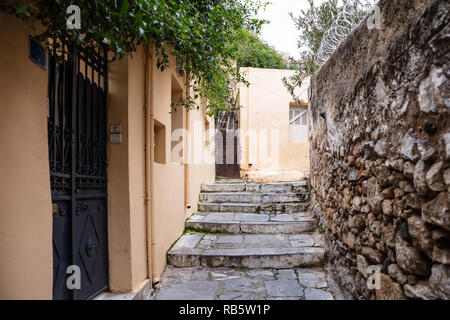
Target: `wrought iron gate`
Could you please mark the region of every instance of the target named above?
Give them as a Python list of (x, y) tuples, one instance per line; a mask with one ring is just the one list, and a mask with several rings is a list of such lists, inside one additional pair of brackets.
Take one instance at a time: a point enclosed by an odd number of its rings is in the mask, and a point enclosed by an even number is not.
[[(108, 287), (107, 206), (106, 142), (107, 136), (106, 117), (107, 73), (107, 52), (99, 48), (93, 53), (74, 45), (62, 44), (62, 49), (49, 54), (48, 115), (48, 138), (53, 214), (53, 299), (89, 299)], [(80, 271), (80, 288), (69, 288), (67, 284), (68, 277), (75, 280), (71, 284), (76, 286), (76, 280), (70, 276), (77, 276), (77, 266)], [(75, 272), (67, 267), (71, 265), (75, 265)]]
[(239, 114), (237, 110), (226, 112), (221, 112), (216, 121), (216, 136), (215, 140), (216, 146), (216, 176), (230, 178), (239, 178), (240, 174), (239, 157), (239, 146), (238, 148), (239, 140), (238, 134), (239, 124)]

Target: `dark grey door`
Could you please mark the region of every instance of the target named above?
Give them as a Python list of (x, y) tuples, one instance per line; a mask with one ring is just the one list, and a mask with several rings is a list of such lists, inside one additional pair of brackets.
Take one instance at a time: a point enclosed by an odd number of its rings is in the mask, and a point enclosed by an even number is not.
[(238, 135), (239, 123), (239, 114), (237, 110), (227, 112), (221, 112), (216, 121), (216, 133), (215, 137), (216, 149), (216, 153), (215, 157), (216, 163), (216, 176), (226, 178), (240, 178), (239, 151), (239, 139)]
[[(108, 284), (107, 218), (106, 105), (107, 83), (107, 71), (106, 54), (99, 49), (95, 52), (89, 52), (77, 46), (62, 44), (62, 48), (53, 50), (49, 57), (48, 114), (48, 134), (53, 223), (53, 299), (89, 299), (106, 289)], [(80, 288), (67, 287), (67, 278), (76, 274), (79, 269)], [(73, 267), (68, 270), (68, 266), (75, 266), (75, 272)]]

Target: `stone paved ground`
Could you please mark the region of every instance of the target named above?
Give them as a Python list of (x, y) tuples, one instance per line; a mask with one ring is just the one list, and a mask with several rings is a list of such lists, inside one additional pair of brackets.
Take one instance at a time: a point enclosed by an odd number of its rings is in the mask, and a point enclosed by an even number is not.
[(157, 300), (331, 300), (338, 297), (332, 281), (321, 268), (325, 255), (322, 237), (316, 231), (316, 219), (305, 210), (309, 204), (308, 182), (255, 184), (233, 182), (225, 184), (207, 184), (202, 186), (202, 192), (200, 196), (199, 212), (186, 221), (186, 231), (167, 253), (168, 266), (151, 298)]
[(207, 268), (203, 267), (185, 268), (176, 268), (168, 266), (151, 298), (153, 300), (327, 300), (340, 299), (339, 294), (334, 291), (322, 269), (258, 269), (246, 270), (227, 268)]

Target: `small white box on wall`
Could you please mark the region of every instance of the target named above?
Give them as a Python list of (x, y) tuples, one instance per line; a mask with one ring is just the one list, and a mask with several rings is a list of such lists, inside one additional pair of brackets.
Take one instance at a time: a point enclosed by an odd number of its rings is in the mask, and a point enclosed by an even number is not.
[(121, 143), (121, 134), (119, 133), (111, 133), (110, 136), (110, 143)]

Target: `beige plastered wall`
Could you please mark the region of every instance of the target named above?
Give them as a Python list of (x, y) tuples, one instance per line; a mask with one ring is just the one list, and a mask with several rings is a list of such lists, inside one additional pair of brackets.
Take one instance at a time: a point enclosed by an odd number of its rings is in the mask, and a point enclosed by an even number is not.
[(108, 191), (109, 213), (108, 217), (110, 280), (110, 289), (114, 292), (123, 292), (134, 291), (140, 288), (147, 277), (147, 243), (145, 197), (145, 155), (144, 150), (145, 142), (145, 63), (146, 53), (144, 48), (140, 48), (136, 53), (113, 63), (109, 67), (108, 131), (112, 124), (121, 126), (121, 143), (108, 143)]
[[(182, 234), (184, 230), (186, 218), (194, 213), (197, 209), (201, 184), (213, 181), (215, 176), (215, 167), (214, 158), (210, 161), (198, 160), (198, 154), (214, 152), (214, 141), (210, 142), (210, 147), (206, 150), (207, 145), (204, 140), (205, 129), (214, 130), (214, 120), (207, 116), (204, 104), (197, 110), (187, 111), (183, 108), (177, 107), (177, 117), (181, 111), (184, 132), (182, 140), (183, 150), (183, 161), (172, 161), (171, 153), (172, 149), (171, 106), (173, 87), (177, 91), (182, 90), (182, 95), (191, 94), (186, 91), (185, 78), (177, 73), (175, 60), (170, 58), (170, 67), (161, 72), (156, 66), (156, 59), (153, 59), (152, 83), (153, 89), (150, 97), (152, 105), (154, 121), (165, 126), (165, 163), (153, 162), (152, 193), (152, 225), (153, 241), (152, 245), (153, 257), (153, 281), (159, 281), (159, 277), (166, 267), (166, 252)], [(179, 141), (176, 135), (173, 140)]]
[[(295, 71), (290, 70), (247, 68), (240, 69), (245, 75), (251, 86), (240, 85), (240, 103), (243, 108), (240, 111), (240, 151), (241, 172), (262, 171), (290, 171), (307, 172), (309, 168), (309, 147), (307, 126), (304, 126), (304, 133), (299, 142), (293, 142), (290, 137), (289, 118), (290, 102), (294, 101), (282, 83), (282, 79), (293, 75)], [(301, 87), (295, 92), (306, 102), (307, 100), (307, 92), (310, 80), (305, 80)]]
[[(170, 56), (170, 67), (162, 71), (157, 69), (154, 49), (150, 50), (146, 66), (146, 51), (141, 47), (138, 52), (109, 66), (109, 85), (110, 99), (108, 119), (109, 125), (120, 124), (122, 129), (122, 142), (118, 144), (109, 144), (109, 199), (110, 209), (109, 216), (110, 266), (111, 290), (119, 292), (138, 290), (147, 277), (147, 244), (152, 243), (152, 281), (157, 282), (166, 265), (166, 252), (184, 231), (185, 219), (197, 210), (200, 188), (201, 184), (214, 181), (215, 173), (214, 157), (209, 161), (197, 161), (193, 154), (197, 152), (214, 154), (214, 140), (210, 141), (209, 145), (204, 141), (206, 127), (214, 133), (214, 120), (206, 115), (204, 103), (199, 110), (186, 111), (183, 107), (177, 109), (177, 123), (185, 132), (181, 141), (184, 157), (179, 161), (172, 157), (172, 96), (186, 95), (185, 78), (177, 74), (175, 60)], [(164, 126), (165, 134), (165, 163), (159, 163), (154, 160), (155, 148), (153, 133), (149, 137), (153, 148), (151, 155), (152, 174), (150, 178), (151, 196), (151, 222), (146, 221), (145, 196), (145, 68), (148, 68), (150, 90), (149, 97), (149, 106), (151, 114), (149, 120)], [(146, 232), (147, 223), (150, 223), (151, 234)]]
[[(36, 33), (33, 27), (20, 21), (14, 17), (0, 12), (0, 42), (9, 44), (7, 50), (0, 50), (0, 111), (0, 146), (2, 151), (0, 158), (0, 299), (52, 299), (53, 266), (52, 247), (52, 214), (48, 156), (48, 140), (46, 112), (48, 73), (29, 60), (28, 35)], [(109, 212), (108, 222), (110, 277), (111, 291), (133, 291), (139, 288), (147, 277), (146, 226), (144, 198), (144, 53), (141, 49), (133, 58), (125, 58), (110, 65), (109, 81), (108, 124), (122, 124), (122, 144), (108, 144)]]
[[(53, 275), (52, 240), (52, 214), (48, 156), (46, 105), (48, 74), (28, 59), (28, 36), (33, 31), (29, 25), (1, 12), (0, 17), (0, 42), (9, 44), (7, 50), (0, 50), (0, 132), (0, 183), (0, 299), (51, 299)], [(110, 290), (116, 292), (137, 291), (147, 279), (147, 243), (148, 239), (145, 203), (145, 72), (146, 52), (142, 47), (137, 53), (109, 65), (108, 128), (113, 124), (121, 124), (122, 143), (114, 144), (108, 143), (108, 223)], [(152, 179), (152, 202), (153, 275), (156, 280), (166, 266), (166, 251), (183, 233), (185, 217), (196, 210), (201, 183), (214, 181), (214, 163), (172, 163), (170, 155), (171, 121), (170, 108), (172, 76), (176, 77), (179, 86), (184, 88), (184, 80), (176, 74), (174, 65), (163, 72), (157, 71), (155, 60), (147, 60), (154, 65), (149, 70), (153, 87), (151, 99), (154, 118), (166, 126), (166, 164), (155, 164)], [(184, 127), (189, 129), (195, 121), (202, 121), (203, 129), (208, 121), (210, 130), (214, 130), (214, 122), (204, 114), (206, 110), (202, 109), (183, 114)], [(192, 210), (186, 209), (190, 203)]]
[[(214, 142), (210, 139), (209, 145), (204, 141), (206, 127), (214, 133), (214, 120), (206, 115), (205, 105), (200, 103), (201, 109), (188, 111), (182, 108), (177, 109), (177, 125), (185, 131), (181, 141), (183, 152), (182, 162), (172, 158), (172, 96), (186, 95), (185, 78), (177, 74), (175, 60), (170, 56), (170, 67), (162, 71), (158, 70), (154, 53), (151, 49), (147, 65), (145, 64), (146, 52), (142, 47), (137, 53), (112, 64), (109, 69), (109, 85), (110, 99), (108, 119), (109, 125), (120, 124), (122, 131), (122, 142), (118, 144), (109, 144), (109, 205), (110, 276), (111, 290), (117, 292), (134, 291), (140, 288), (147, 277), (147, 258), (146, 245), (151, 242), (152, 250), (152, 281), (157, 282), (166, 265), (166, 252), (184, 231), (185, 219), (197, 210), (200, 188), (201, 184), (214, 181), (215, 173), (215, 165), (213, 156), (209, 161), (198, 160), (194, 153), (214, 154)], [(155, 162), (155, 143), (153, 134), (149, 137), (153, 146), (151, 157), (152, 174), (150, 178), (151, 196), (151, 222), (146, 221), (145, 198), (145, 98), (145, 68), (148, 68), (150, 89), (149, 98), (149, 105), (151, 116), (149, 120), (164, 126), (165, 134), (165, 143), (156, 147), (165, 149), (165, 163)], [(146, 232), (147, 223), (151, 223), (151, 234)]]
[[(152, 232), (153, 241), (152, 245), (153, 257), (153, 280), (158, 281), (160, 274), (163, 272), (166, 265), (166, 253), (174, 241), (182, 234), (184, 227), (185, 205), (184, 193), (185, 181), (184, 164), (177, 162), (172, 162), (171, 153), (171, 114), (172, 76), (179, 82), (175, 84), (183, 89), (183, 79), (176, 75), (174, 63), (173, 59), (171, 59), (170, 67), (161, 72), (156, 65), (156, 59), (152, 59), (153, 67), (152, 78), (153, 94), (149, 96), (152, 101), (154, 120), (158, 122), (164, 126), (165, 134), (165, 142), (164, 146), (158, 146), (165, 148), (165, 163), (153, 163), (152, 192), (152, 217)], [(183, 109), (177, 112), (185, 112)]]
[(52, 299), (53, 264), (52, 255), (52, 214), (48, 154), (46, 106), (47, 88), (47, 72), (28, 59), (29, 45), (28, 35), (34, 32), (32, 27), (0, 11), (0, 41), (3, 45), (0, 51), (0, 204), (0, 299)]
[(206, 101), (197, 100), (197, 104), (201, 107), (197, 110), (192, 110), (187, 113), (187, 127), (189, 134), (188, 141), (186, 145), (187, 152), (185, 156), (186, 172), (186, 218), (197, 212), (201, 185), (205, 183), (210, 183), (214, 182), (215, 176), (215, 144), (214, 140), (215, 122), (213, 118), (207, 115), (206, 105)]

